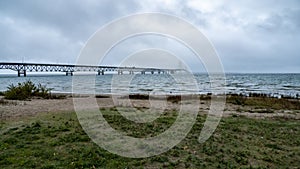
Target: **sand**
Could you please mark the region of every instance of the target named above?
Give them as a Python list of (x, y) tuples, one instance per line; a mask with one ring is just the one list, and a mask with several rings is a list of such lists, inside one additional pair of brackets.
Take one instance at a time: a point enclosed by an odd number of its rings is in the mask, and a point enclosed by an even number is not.
[[(64, 99), (39, 99), (35, 98), (28, 101), (15, 101), (7, 100), (0, 98), (2, 101), (0, 104), (0, 119), (3, 120), (12, 119), (16, 119), (26, 117), (34, 116), (41, 113), (51, 113), (70, 112), (74, 112), (73, 98), (86, 99), (93, 96), (68, 96)], [(233, 116), (246, 116), (252, 118), (274, 118), (295, 119), (300, 120), (300, 110), (273, 110), (270, 112), (265, 113), (263, 109), (258, 109), (248, 106), (242, 106), (226, 103), (226, 105), (223, 114), (224, 117)], [(130, 99), (130, 103), (126, 102), (126, 100), (121, 98), (118, 99), (117, 103), (114, 103), (113, 99), (109, 97), (104, 97), (102, 98), (96, 98), (99, 108), (109, 108), (117, 106), (121, 106), (124, 107), (132, 105), (137, 108), (148, 108), (152, 105), (155, 105), (155, 108), (167, 110), (180, 110), (180, 102), (174, 102), (162, 100), (151, 100), (151, 105), (148, 99)], [(202, 100), (204, 101), (200, 101), (199, 107), (199, 114), (207, 114), (209, 110), (210, 102), (206, 100)]]

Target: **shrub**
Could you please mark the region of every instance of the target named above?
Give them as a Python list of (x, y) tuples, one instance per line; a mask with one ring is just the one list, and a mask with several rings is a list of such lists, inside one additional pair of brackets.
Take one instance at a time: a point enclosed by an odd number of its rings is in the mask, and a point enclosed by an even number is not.
[(45, 98), (49, 98), (49, 92), (52, 90), (48, 88), (47, 87), (40, 84), (38, 84), (38, 86), (34, 92), (34, 95), (40, 97)]
[(50, 93), (48, 93), (52, 90), (48, 88), (45, 87), (47, 86), (43, 86), (40, 84), (39, 83), (37, 87), (33, 82), (29, 81), (25, 81), (27, 82), (19, 83), (16, 86), (12, 84), (8, 86), (8, 90), (4, 93), (5, 99), (16, 100), (24, 100), (29, 99), (35, 96), (37, 97), (48, 98), (50, 97)]

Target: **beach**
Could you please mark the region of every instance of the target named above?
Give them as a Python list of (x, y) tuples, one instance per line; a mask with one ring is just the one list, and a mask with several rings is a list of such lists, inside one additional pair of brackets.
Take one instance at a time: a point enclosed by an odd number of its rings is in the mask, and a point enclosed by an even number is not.
[[(35, 98), (25, 101), (16, 101), (1, 99), (0, 108), (1, 112), (0, 135), (0, 168), (139, 168), (143, 165), (143, 168), (195, 168), (226, 167), (233, 168), (237, 167), (254, 168), (279, 168), (284, 167), (295, 168), (299, 166), (300, 151), (299, 146), (300, 127), (299, 122), (300, 118), (299, 99), (283, 99), (263, 97), (248, 97), (232, 95), (227, 97), (227, 101), (222, 118), (215, 132), (206, 142), (200, 144), (197, 140), (210, 107), (210, 95), (204, 95), (200, 97), (199, 113), (195, 124), (184, 140), (165, 153), (147, 158), (127, 158), (116, 155), (96, 145), (86, 134), (79, 123), (75, 112), (73, 102), (73, 98), (85, 100), (96, 97), (89, 95), (65, 95), (59, 99), (45, 99)], [(154, 136), (168, 129), (174, 122), (178, 114), (181, 102), (180, 97), (169, 96), (166, 100), (157, 98), (150, 101), (158, 106), (162, 102), (168, 102), (160, 117), (151, 123), (135, 123), (126, 119), (118, 112), (119, 108), (131, 107), (123, 103), (124, 96), (120, 96), (117, 104), (110, 95), (97, 95), (96, 98), (101, 112), (111, 127), (129, 136), (140, 138)], [(150, 106), (149, 96), (144, 95), (130, 95), (131, 105), (141, 111), (148, 110)]]
[[(1, 117), (0, 126), (0, 168), (133, 168), (181, 168), (208, 168), (225, 167), (234, 168), (239, 167), (252, 168), (276, 168), (280, 167), (297, 168), (299, 165), (300, 151), (299, 147), (300, 127), (299, 123), (300, 117), (299, 99), (282, 99), (266, 97), (248, 97), (228, 94), (222, 119), (211, 137), (205, 142), (201, 144), (197, 140), (210, 107), (210, 95), (200, 95), (199, 110), (196, 122), (184, 140), (168, 151), (159, 155), (146, 158), (127, 158), (116, 155), (96, 145), (83, 130), (77, 118), (74, 108), (73, 99), (79, 99), (83, 102), (91, 98), (95, 98), (103, 115), (111, 127), (129, 136), (140, 138), (152, 137), (164, 131), (173, 125), (180, 109), (181, 102), (193, 104), (191, 100), (184, 100), (177, 96), (167, 96), (165, 100), (160, 97), (152, 98), (146, 95), (130, 95), (130, 106), (126, 101), (126, 97), (118, 96), (118, 102), (114, 101), (110, 95), (99, 95), (95, 96), (87, 95), (66, 95), (58, 94), (57, 99), (45, 99), (35, 98), (25, 101), (6, 100), (1, 97), (0, 108)], [(163, 113), (158, 119), (149, 123), (135, 123), (124, 118), (119, 112), (120, 108), (133, 107), (141, 111), (147, 111), (154, 103), (155, 109), (164, 108)], [(163, 101), (167, 106), (161, 106)]]
[[(266, 97), (253, 97), (235, 96), (227, 95), (227, 102), (223, 114), (224, 117), (233, 116), (245, 116), (251, 118), (279, 118), (300, 120), (300, 99), (282, 99)], [(3, 119), (20, 118), (28, 116), (33, 116), (40, 113), (70, 112), (74, 112), (73, 98), (78, 98), (83, 99), (96, 96), (90, 95), (76, 95), (72, 96), (72, 94), (54, 94), (52, 95), (64, 96), (63, 99), (42, 99), (34, 98), (29, 101), (6, 100), (2, 98), (2, 103), (0, 104), (1, 112), (1, 118)], [(116, 106), (123, 106), (125, 105), (115, 103), (110, 95), (97, 95), (96, 98), (99, 108), (112, 108)], [(150, 108), (149, 98), (141, 97), (147, 95), (132, 95), (134, 99), (130, 99), (133, 107)], [(210, 107), (210, 98), (206, 95), (202, 95), (202, 100), (200, 96), (199, 114), (206, 115)], [(178, 109), (179, 105), (178, 100), (168, 101), (167, 110)], [(156, 99), (155, 102), (159, 105), (167, 100), (162, 100)], [(252, 104), (247, 104), (239, 103), (239, 99), (242, 102), (249, 102)], [(117, 97), (121, 102), (126, 99), (121, 97)]]

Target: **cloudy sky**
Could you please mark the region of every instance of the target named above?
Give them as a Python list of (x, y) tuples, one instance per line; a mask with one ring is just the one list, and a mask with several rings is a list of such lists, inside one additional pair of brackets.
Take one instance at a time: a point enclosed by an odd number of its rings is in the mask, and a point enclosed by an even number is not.
[[(161, 12), (182, 18), (195, 25), (212, 43), (218, 53), (226, 72), (300, 72), (300, 0), (265, 0), (261, 1), (245, 0), (241, 1), (231, 0), (138, 0), (66, 0), (45, 0), (41, 1), (35, 0), (1, 0), (0, 5), (0, 62), (24, 62), (75, 63), (80, 52), (89, 38), (100, 28), (111, 21), (127, 15), (146, 12)], [(109, 53), (103, 64), (116, 65), (122, 60), (122, 55), (126, 56), (133, 52), (149, 48), (162, 48), (178, 55), (195, 71), (201, 71), (199, 64), (194, 62), (189, 52), (179, 43), (172, 39), (164, 37), (146, 35), (142, 37), (131, 38)], [(171, 59), (162, 57), (157, 59), (166, 62)]]

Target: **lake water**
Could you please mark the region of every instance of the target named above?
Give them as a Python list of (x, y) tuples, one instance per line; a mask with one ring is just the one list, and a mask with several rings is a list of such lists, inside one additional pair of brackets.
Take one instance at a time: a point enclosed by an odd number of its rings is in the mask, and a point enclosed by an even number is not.
[[(36, 74), (34, 75), (30, 74), (26, 77), (16, 77), (16, 75), (1, 75), (0, 77), (0, 91), (6, 91), (9, 84), (15, 84), (29, 80), (30, 80), (37, 84), (40, 83), (47, 86), (48, 88), (52, 88), (52, 92), (65, 93), (72, 93), (72, 85), (77, 87), (76, 93), (89, 93), (104, 94), (117, 93), (128, 90), (132, 93), (148, 94), (163, 93), (169, 94), (186, 93), (197, 93), (201, 94), (214, 93), (218, 92), (223, 94), (224, 90), (212, 90), (210, 80), (207, 74), (195, 74), (194, 76), (197, 82), (197, 86), (193, 83), (189, 82), (184, 79), (185, 75), (176, 75), (177, 78), (182, 78), (179, 83), (171, 75), (163, 74), (147, 74), (145, 75), (137, 74), (133, 76), (129, 75), (103, 75), (99, 76), (91, 75), (74, 75), (76, 76), (55, 75), (47, 74), (49, 75)], [(250, 93), (260, 93), (267, 94), (272, 96), (279, 97), (282, 95), (295, 97), (299, 98), (300, 92), (300, 74), (226, 74), (226, 86), (223, 86), (227, 93), (243, 94), (247, 95)], [(118, 79), (117, 83), (113, 83), (113, 90), (112, 85), (113, 79)], [(122, 82), (130, 80), (129, 85)], [(73, 83), (73, 78), (75, 79)]]

